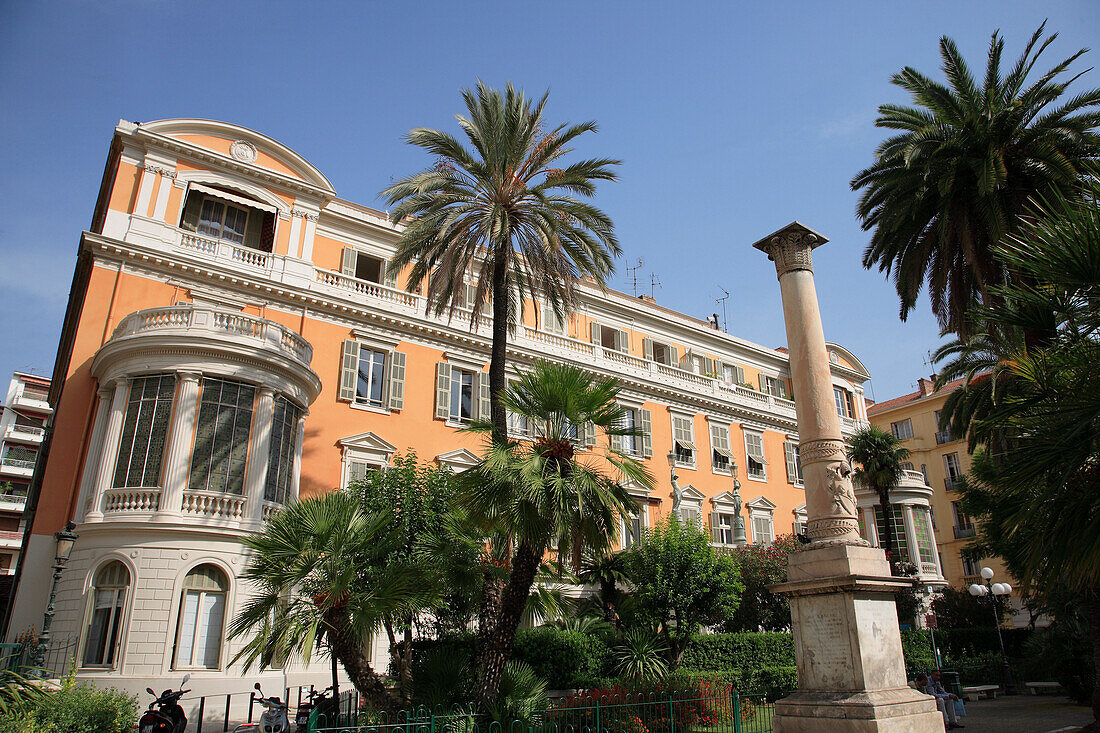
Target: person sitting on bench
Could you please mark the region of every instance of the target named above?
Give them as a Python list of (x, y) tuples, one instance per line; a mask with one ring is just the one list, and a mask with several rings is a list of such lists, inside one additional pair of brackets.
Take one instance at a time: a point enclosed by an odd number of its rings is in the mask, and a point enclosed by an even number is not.
[(915, 681), (922, 690), (936, 699), (937, 706), (943, 716), (945, 729), (965, 728), (957, 719), (955, 707), (955, 701), (959, 698), (955, 695), (947, 692), (943, 686), (939, 670), (933, 670), (930, 678), (923, 674), (918, 674)]

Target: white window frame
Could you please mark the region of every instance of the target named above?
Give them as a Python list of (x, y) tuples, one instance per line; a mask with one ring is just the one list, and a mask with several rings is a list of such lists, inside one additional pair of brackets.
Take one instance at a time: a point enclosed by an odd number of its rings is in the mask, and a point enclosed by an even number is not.
[[(746, 465), (745, 474), (747, 479), (755, 481), (767, 482), (768, 478), (767, 475), (768, 463), (766, 459), (766, 451), (763, 438), (763, 430), (743, 427), (744, 438), (746, 457)], [(759, 456), (754, 456), (753, 452), (750, 448), (750, 436), (759, 440), (760, 447)], [(761, 465), (760, 475), (755, 475), (752, 469), (753, 462)]]
[[(648, 506), (648, 496), (630, 492), (637, 504), (637, 511), (621, 514), (620, 529), (620, 549), (627, 549), (636, 545), (642, 538), (649, 527)], [(628, 527), (632, 527), (636, 521), (639, 529), (636, 536), (632, 542), (628, 543)]]
[[(197, 670), (216, 671), (224, 669), (226, 665), (226, 631), (232, 616), (231, 598), (232, 576), (216, 563), (204, 562), (192, 566), (182, 577), (178, 595), (179, 601), (175, 622), (174, 645), (172, 649), (172, 670)], [(184, 664), (179, 662), (180, 646), (184, 631), (183, 621), (188, 595), (193, 592), (199, 593), (197, 613), (201, 613), (205, 597), (212, 594), (219, 594), (224, 597), (221, 624), (218, 641), (218, 663), (213, 667), (202, 664)], [(204, 565), (210, 565), (221, 573), (226, 582), (226, 589), (222, 591), (192, 590), (187, 588), (187, 578), (193, 571)], [(195, 645), (199, 628), (197, 615), (193, 634), (191, 656), (193, 661), (196, 650)]]
[[(724, 422), (708, 418), (708, 429), (710, 440), (712, 473), (719, 475), (731, 476), (733, 467), (736, 463), (732, 450), (730, 427)], [(719, 450), (724, 450), (728, 455), (729, 466), (722, 468), (716, 463), (715, 457)], [(718, 445), (716, 439), (721, 437), (720, 433), (724, 433), (724, 445)]]
[[(450, 372), (451, 378), (450, 387), (451, 393), (448, 415), (446, 422), (451, 425), (465, 425), (476, 419), (478, 411), (478, 402), (479, 398), (478, 391), (479, 386), (478, 371), (462, 365), (452, 364)], [(461, 402), (455, 400), (456, 373), (470, 376), (470, 390), (471, 398), (470, 402), (471, 412), (469, 417), (461, 416)], [(458, 387), (460, 397), (462, 386), (460, 376)], [(456, 417), (456, 408), (459, 413)]]
[(780, 376), (761, 373), (760, 376), (762, 391), (774, 398), (785, 399), (789, 399), (786, 389), (786, 382)]
[[(752, 544), (768, 546), (774, 543), (775, 537), (774, 511), (776, 506), (764, 497), (760, 496), (746, 504), (749, 516), (749, 523), (752, 535)], [(757, 519), (767, 521), (770, 536), (767, 540), (762, 542), (757, 531)]]
[[(116, 557), (108, 557), (97, 565), (91, 575), (91, 582), (88, 588), (88, 595), (82, 627), (82, 637), (79, 650), (80, 669), (109, 670), (118, 669), (122, 662), (134, 581), (134, 574), (129, 566)], [(86, 661), (87, 645), (90, 640), (90, 628), (96, 609), (98, 594), (101, 589), (115, 594), (106, 626), (108, 635), (113, 624), (118, 623), (118, 633), (111, 650), (105, 645), (104, 654), (109, 658), (113, 657), (110, 662), (90, 663)], [(127, 585), (109, 585), (99, 588), (96, 584), (96, 577), (106, 568), (117, 561), (127, 573)], [(122, 593), (122, 604), (118, 603), (118, 593)]]
[(850, 418), (854, 417), (849, 414), (847, 398), (845, 396), (845, 390), (841, 387), (833, 385), (834, 401), (838, 415), (842, 417)]
[(340, 439), (338, 443), (342, 450), (341, 461), (341, 474), (340, 489), (345, 491), (353, 479), (353, 475), (361, 466), (363, 470), (383, 470), (389, 466), (391, 458), (396, 451), (396, 447), (371, 432), (361, 434)]
[(899, 440), (904, 440), (911, 439), (914, 435), (912, 427), (912, 423), (910, 417), (903, 420), (891, 423), (891, 431), (895, 438)]
[(808, 514), (806, 504), (804, 503), (796, 508), (792, 511), (794, 518), (792, 525), (792, 531), (796, 536), (807, 532)]
[[(613, 436), (615, 439), (615, 445), (619, 451), (626, 455), (638, 458), (642, 457), (643, 451), (643, 437), (640, 433), (629, 436)], [(632, 405), (621, 405), (625, 416), (626, 412), (630, 414), (630, 425), (625, 427), (631, 427), (637, 431), (641, 431), (641, 425), (639, 408)], [(631, 449), (627, 451), (625, 441), (630, 441), (632, 445)]]
[[(671, 418), (673, 441), (672, 449), (675, 456), (675, 466), (684, 468), (696, 469), (698, 448), (695, 438), (694, 429), (694, 415), (676, 412), (671, 412)], [(690, 461), (683, 461), (677, 448), (684, 452), (689, 449), (679, 444), (680, 440), (686, 440), (691, 447)], [(685, 421), (688, 432), (686, 439), (677, 437), (677, 420)]]
[[(955, 480), (962, 476), (963, 472), (962, 471), (957, 452), (944, 454), (945, 473), (948, 479)], [(952, 466), (954, 469), (954, 473), (952, 473)]]
[[(359, 340), (359, 361), (357, 365), (355, 396), (351, 402), (351, 406), (357, 409), (364, 409), (389, 414), (390, 373), (393, 357), (392, 358), (393, 349), (382, 347), (372, 343)], [(382, 392), (380, 400), (381, 404), (375, 405), (369, 400), (361, 400), (358, 391), (358, 369), (361, 369), (364, 352), (375, 354), (382, 354), (383, 358), (381, 381), (382, 381)]]
[[(655, 363), (662, 364), (668, 366), (678, 366), (678, 350), (669, 342), (649, 337), (651, 356), (651, 360)], [(656, 358), (656, 354), (658, 345), (663, 348), (668, 358), (667, 362)]]
[(797, 439), (788, 438), (784, 443), (784, 455), (786, 467), (790, 481), (795, 486), (804, 487), (804, 476), (802, 466), (800, 460), (800, 447)]

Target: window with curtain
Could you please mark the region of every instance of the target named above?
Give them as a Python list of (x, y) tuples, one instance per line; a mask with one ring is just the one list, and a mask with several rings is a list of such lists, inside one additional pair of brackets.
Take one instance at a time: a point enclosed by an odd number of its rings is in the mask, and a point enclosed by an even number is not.
[(130, 574), (124, 564), (116, 560), (108, 562), (99, 569), (94, 576), (90, 598), (83, 659), (83, 667), (115, 667), (127, 594), (130, 583)]
[(176, 378), (172, 375), (154, 375), (135, 379), (131, 385), (119, 447), (113, 483), (113, 487), (153, 487), (158, 485), (171, 412)]
[(386, 397), (386, 352), (365, 347), (361, 347), (359, 351), (359, 358), (355, 402), (380, 407), (384, 406), (384, 401)]
[(451, 368), (450, 419), (454, 421), (470, 421), (474, 419), (475, 379), (475, 372), (456, 368)]
[(767, 476), (767, 462), (765, 458), (762, 434), (746, 431), (744, 432), (747, 460), (747, 477), (757, 479), (766, 480)]
[(176, 640), (174, 668), (195, 668), (218, 669), (220, 665), (220, 655), (225, 617), (228, 581), (224, 573), (214, 565), (204, 564), (196, 567), (187, 574), (183, 586)]
[(293, 468), (293, 462), (296, 449), (297, 427), (301, 414), (299, 408), (284, 397), (280, 396), (274, 400), (274, 410), (268, 468), (265, 484), (264, 500), (283, 504), (287, 501)]
[(245, 209), (214, 198), (207, 197), (202, 202), (199, 217), (197, 232), (204, 235), (233, 242), (239, 244), (243, 244), (249, 212)]
[(255, 392), (253, 386), (227, 380), (204, 378), (189, 485), (190, 489), (195, 490), (242, 494), (244, 490), (244, 480)]

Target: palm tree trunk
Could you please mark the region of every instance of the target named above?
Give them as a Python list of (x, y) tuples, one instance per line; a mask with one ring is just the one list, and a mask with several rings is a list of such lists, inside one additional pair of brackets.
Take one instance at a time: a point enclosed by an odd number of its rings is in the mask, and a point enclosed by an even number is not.
[(890, 558), (891, 569), (898, 560), (894, 555), (894, 542), (892, 520), (892, 514), (890, 506), (888, 490), (879, 489), (878, 492), (881, 510), (884, 520), (884, 526), (882, 547)]
[(600, 595), (603, 601), (604, 613), (604, 620), (612, 624), (617, 628), (619, 624), (617, 609), (617, 587), (614, 579), (601, 579), (600, 583), (601, 587)]
[(402, 700), (407, 703), (409, 700), (409, 690), (406, 684), (406, 671), (404, 663), (404, 656), (397, 640), (393, 627), (392, 619), (388, 617), (383, 621), (383, 626), (386, 632), (389, 644), (390, 655), (391, 659), (395, 659), (399, 673), (399, 684), (398, 691)]
[(490, 417), (492, 425), (492, 438), (494, 443), (503, 444), (507, 439), (507, 413), (500, 396), (506, 388), (506, 353), (508, 337), (510, 295), (507, 290), (507, 263), (502, 253), (498, 252), (493, 271), (492, 305), (493, 313), (491, 356), (489, 370), (490, 400)]
[(375, 709), (385, 711), (398, 710), (401, 704), (390, 694), (377, 674), (372, 668), (361, 639), (353, 634), (346, 610), (340, 609), (332, 609), (325, 614), (325, 622), (328, 627), (327, 635), (331, 649), (344, 668), (354, 686)]
[(523, 614), (540, 561), (540, 552), (524, 541), (519, 545), (513, 558), (510, 576), (499, 597), (500, 612), (493, 629), (487, 634), (479, 628), (478, 666), (480, 673), (478, 701), (483, 710), (497, 699), (504, 668), (511, 657), (516, 632)]
[(1092, 692), (1091, 705), (1094, 717), (1094, 721), (1084, 728), (1085, 731), (1100, 731), (1100, 587), (1093, 587), (1085, 592), (1086, 615), (1089, 627), (1092, 645), (1094, 676), (1094, 687)]

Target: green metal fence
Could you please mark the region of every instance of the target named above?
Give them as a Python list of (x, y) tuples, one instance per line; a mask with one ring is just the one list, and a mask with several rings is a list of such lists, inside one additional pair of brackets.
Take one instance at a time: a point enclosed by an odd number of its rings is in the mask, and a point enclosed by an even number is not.
[(761, 733), (770, 732), (774, 706), (764, 695), (740, 693), (725, 686), (707, 690), (629, 694), (575, 695), (555, 700), (539, 708), (494, 720), (477, 716), (470, 710), (439, 711), (420, 708), (389, 714), (361, 710), (328, 715), (315, 710), (308, 729), (311, 733)]

